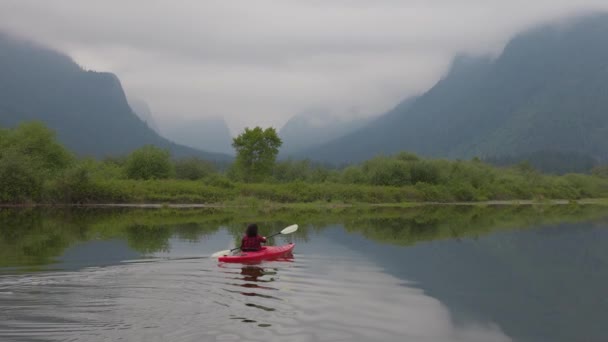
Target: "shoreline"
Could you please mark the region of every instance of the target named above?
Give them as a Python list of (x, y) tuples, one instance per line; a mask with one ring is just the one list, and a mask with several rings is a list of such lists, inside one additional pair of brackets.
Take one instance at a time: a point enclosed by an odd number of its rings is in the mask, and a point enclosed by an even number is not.
[(427, 206), (496, 206), (567, 205), (571, 204), (580, 205), (608, 205), (608, 198), (589, 198), (591, 199), (569, 200), (565, 199), (545, 200), (498, 200), (482, 201), (460, 202), (410, 202), (388, 203), (335, 203), (313, 202), (302, 202), (290, 203), (270, 202), (262, 200), (257, 204), (203, 203), (88, 203), (80, 204), (76, 203), (70, 204), (44, 203), (6, 204), (0, 204), (0, 209), (23, 208), (122, 208), (145, 209), (161, 209), (165, 208), (176, 209), (227, 209), (250, 208), (273, 209), (291, 208), (295, 209), (302, 208), (332, 209), (347, 208), (400, 207), (405, 208)]

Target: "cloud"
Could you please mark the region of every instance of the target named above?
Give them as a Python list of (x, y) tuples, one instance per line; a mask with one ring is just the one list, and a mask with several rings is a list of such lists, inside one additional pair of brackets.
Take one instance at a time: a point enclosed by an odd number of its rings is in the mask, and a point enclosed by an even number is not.
[(324, 0), (159, 1), (145, 0), (87, 2), (75, 0), (37, 1), (33, 0), (5, 0), (0, 3), (0, 29), (41, 42), (66, 52), (86, 68), (117, 73), (128, 92), (148, 102), (159, 123), (181, 117), (224, 116), (235, 132), (246, 125), (282, 125), (290, 116), (314, 107), (328, 108), (335, 115), (373, 115), (388, 109), (405, 97), (426, 90), (444, 73), (452, 57), (458, 53), (497, 54), (514, 33), (549, 20), (592, 10), (608, 9), (606, 0), (540, 0), (532, 2), (521, 0)]

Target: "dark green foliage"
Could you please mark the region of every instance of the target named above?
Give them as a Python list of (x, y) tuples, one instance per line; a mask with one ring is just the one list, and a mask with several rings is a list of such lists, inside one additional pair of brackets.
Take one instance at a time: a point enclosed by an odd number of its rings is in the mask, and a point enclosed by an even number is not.
[(280, 147), (282, 142), (278, 136), (275, 129), (271, 127), (266, 129), (256, 127), (252, 129), (245, 128), (244, 132), (234, 138), (232, 146), (235, 148), (237, 156), (234, 166), (234, 174), (237, 178), (248, 182), (253, 181), (259, 181), (267, 177), (271, 174)]
[[(563, 25), (544, 27), (521, 34), (510, 41), (500, 56), (494, 59), (457, 57), (446, 76), (408, 107), (397, 107), (360, 130), (296, 156), (335, 163), (348, 162), (360, 162), (381, 154), (392, 154), (406, 149), (427, 157), (468, 158), (478, 156), (484, 159), (493, 156), (521, 156), (547, 150), (602, 159), (608, 155), (608, 71), (605, 64), (608, 59), (608, 15), (603, 14), (582, 18)], [(541, 160), (537, 163), (531, 160), (532, 164), (540, 169), (559, 173), (589, 171), (571, 167), (573, 163), (588, 167), (588, 158), (569, 160), (546, 156), (532, 156)]]
[(323, 182), (328, 180), (332, 175), (332, 170), (311, 162), (308, 160), (297, 161), (289, 160), (277, 162), (274, 167), (272, 173), (272, 180), (283, 183), (296, 181), (317, 182)]
[(59, 200), (64, 203), (85, 203), (101, 199), (101, 195), (99, 189), (93, 181), (92, 176), (93, 171), (90, 164), (84, 163), (79, 163), (79, 164), (66, 170), (52, 183), (52, 188), (54, 193), (53, 200)]
[(127, 160), (127, 156), (107, 156), (101, 160), (105, 163), (105, 164), (119, 166), (117, 167), (122, 167), (126, 164)]
[(40, 169), (31, 166), (36, 164), (31, 158), (23, 154), (16, 149), (3, 149), (0, 153), (0, 203), (16, 203), (40, 200), (44, 176)]
[(439, 182), (440, 171), (438, 166), (432, 162), (426, 161), (417, 161), (411, 163), (410, 170), (410, 179), (411, 183), (415, 184), (419, 182), (425, 183), (434, 184)]
[(358, 168), (354, 166), (349, 167), (342, 172), (342, 181), (345, 182), (365, 183), (374, 185), (397, 186), (413, 185), (417, 183), (425, 183), (434, 184), (439, 182), (440, 176), (440, 161), (430, 161), (422, 160), (413, 154), (401, 153), (393, 157), (377, 157), (362, 163), (360, 171), (354, 171)]
[(17, 153), (24, 155), (32, 159), (35, 168), (50, 172), (54, 172), (65, 168), (73, 161), (73, 157), (62, 145), (57, 142), (54, 132), (49, 129), (43, 124), (39, 122), (30, 122), (20, 124), (15, 130), (5, 131), (0, 142), (0, 150), (9, 149), (13, 150)]
[(261, 201), (292, 203), (296, 202), (395, 203), (410, 201), (428, 201), (441, 202), (528, 199), (567, 199), (596, 198), (608, 195), (608, 179), (604, 178), (605, 170), (597, 168), (594, 175), (570, 174), (563, 176), (553, 176), (540, 173), (526, 161), (510, 168), (496, 168), (477, 159), (470, 161), (456, 161), (425, 159), (404, 152), (391, 157), (378, 157), (357, 165), (352, 165), (342, 169), (333, 169), (306, 161), (285, 161), (274, 164), (271, 173), (255, 184), (235, 182), (215, 170), (210, 163), (195, 158), (176, 161), (178, 172), (174, 171), (169, 152), (153, 146), (147, 146), (137, 150), (125, 159), (106, 159), (100, 162), (93, 159), (75, 160), (54, 139), (53, 135), (41, 125), (33, 124), (10, 130), (0, 130), (0, 203), (23, 203), (34, 202), (57, 203), (122, 203), (126, 202), (219, 203), (249, 199), (252, 204)]
[(231, 189), (235, 187), (235, 184), (228, 178), (222, 175), (216, 174), (211, 174), (204, 179), (204, 184), (215, 187), (220, 188), (227, 189)]
[(343, 183), (352, 184), (365, 184), (367, 181), (367, 176), (359, 166), (349, 166), (342, 170), (340, 175), (340, 179)]
[(170, 160), (170, 155), (169, 151), (158, 148), (154, 146), (144, 146), (130, 154), (125, 165), (125, 170), (126, 174), (129, 179), (138, 179), (142, 180), (155, 179), (168, 179), (174, 172), (173, 166)]
[(363, 163), (362, 168), (363, 172), (367, 177), (368, 183), (373, 185), (396, 186), (411, 184), (411, 165), (403, 161), (393, 158), (377, 157)]
[(73, 162), (73, 158), (67, 150), (56, 141), (54, 133), (40, 123), (35, 122), (22, 124), (11, 130), (0, 130), (0, 203), (13, 202), (40, 201), (44, 183), (47, 179), (59, 173)]
[(175, 174), (177, 179), (181, 179), (196, 180), (201, 179), (210, 175), (211, 174), (216, 172), (215, 166), (210, 162), (197, 158), (188, 158), (180, 159), (175, 162)]
[[(130, 247), (145, 254), (157, 252), (167, 252), (170, 246), (169, 241), (173, 234), (173, 230), (167, 226), (147, 226), (134, 224), (136, 225), (129, 226), (126, 230), (126, 236)], [(141, 237), (145, 235), (145, 239)]]
[(592, 174), (595, 176), (604, 178), (608, 178), (608, 165), (601, 165), (594, 167), (592, 170)]
[(588, 155), (572, 152), (565, 152), (546, 150), (548, 151), (538, 151), (522, 155), (484, 158), (484, 161), (497, 166), (513, 166), (526, 160), (531, 166), (540, 171), (546, 173), (562, 174), (571, 173), (588, 173), (597, 163), (595, 159)]
[(416, 155), (416, 154), (408, 152), (399, 152), (395, 157), (396, 159), (408, 162), (411, 161), (417, 161), (421, 159)]

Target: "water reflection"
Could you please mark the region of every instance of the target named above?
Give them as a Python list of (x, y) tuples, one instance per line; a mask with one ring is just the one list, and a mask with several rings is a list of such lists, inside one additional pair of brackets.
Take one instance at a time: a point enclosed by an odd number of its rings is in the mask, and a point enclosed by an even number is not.
[[(0, 278), (0, 292), (10, 287), (13, 293), (2, 298), (3, 310), (0, 314), (0, 339), (10, 341), (29, 341), (34, 340), (57, 341), (69, 340), (82, 341), (117, 340), (140, 341), (223, 341), (227, 340), (276, 341), (467, 341), (510, 341), (497, 325), (483, 322), (454, 323), (449, 311), (442, 303), (402, 280), (389, 275), (361, 255), (340, 249), (341, 258), (329, 263), (322, 257), (304, 257), (293, 263), (274, 262), (260, 266), (222, 268), (210, 260), (202, 261), (164, 259), (154, 262), (88, 269), (77, 272), (38, 273), (27, 277), (7, 276)], [(273, 284), (269, 287), (249, 288), (245, 291), (236, 289), (246, 284)]]
[(244, 275), (243, 280), (247, 281), (248, 282), (256, 282), (258, 281), (258, 277), (262, 277), (266, 274), (264, 269), (260, 267), (256, 266), (254, 266), (248, 265), (250, 266), (245, 266), (241, 268), (241, 275)]
[[(47, 213), (36, 211), (0, 213), (0, 230), (0, 266), (12, 266), (0, 276), (0, 341), (90, 341), (109, 340), (148, 341), (230, 341), (235, 340), (294, 341), (543, 341), (604, 341), (603, 320), (608, 314), (608, 302), (601, 300), (608, 285), (608, 233), (605, 208), (566, 206), (558, 207), (510, 207), (504, 208), (452, 207), (292, 213), (280, 212), (262, 225), (272, 232), (292, 222), (306, 222), (294, 237), (298, 245), (295, 259), (250, 265), (222, 264), (207, 257), (213, 252), (230, 246), (243, 231), (240, 216), (227, 217), (225, 213), (198, 211), (143, 211)], [(44, 266), (68, 271), (47, 272)], [(145, 258), (146, 262), (121, 262)], [(253, 213), (242, 220), (251, 221)]]
[(56, 269), (58, 259), (69, 247), (89, 241), (102, 240), (126, 241), (132, 251), (144, 256), (161, 253), (171, 253), (170, 249), (174, 238), (193, 243), (208, 239), (225, 229), (232, 237), (232, 245), (238, 244), (245, 222), (256, 221), (266, 230), (262, 233), (275, 232), (294, 222), (301, 222), (301, 229), (292, 236), (295, 241), (304, 242), (309, 240), (308, 234), (318, 232), (335, 223), (342, 223), (349, 232), (360, 233), (372, 240), (391, 244), (410, 245), (423, 241), (479, 236), (503, 229), (518, 229), (556, 222), (576, 222), (604, 217), (607, 210), (601, 207), (585, 206), (562, 206), (540, 207), (529, 206), (477, 207), (458, 207), (441, 206), (414, 208), (355, 208), (339, 210), (329, 210), (260, 212), (207, 210), (152, 210), (96, 209), (49, 210), (45, 209), (0, 209), (0, 271), (12, 272), (14, 267), (22, 267), (28, 270), (36, 270), (52, 264)]

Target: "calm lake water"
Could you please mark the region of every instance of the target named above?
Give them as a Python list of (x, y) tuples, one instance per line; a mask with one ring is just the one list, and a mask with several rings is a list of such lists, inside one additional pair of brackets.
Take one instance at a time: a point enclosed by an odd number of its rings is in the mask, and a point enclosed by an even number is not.
[[(242, 210), (118, 210), (114, 209), (30, 210), (0, 209), (0, 341), (433, 341), (486, 341), (608, 341), (608, 208), (585, 206), (527, 207), (456, 207), (254, 211)], [(268, 262), (256, 265), (221, 264), (209, 257), (210, 253), (233, 246), (248, 222), (257, 221), (265, 235), (297, 222), (301, 229), (294, 235), (277, 238), (272, 243), (296, 242), (292, 261)]]

